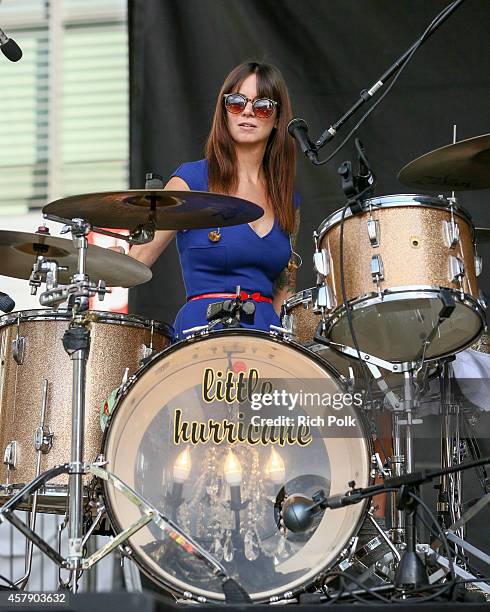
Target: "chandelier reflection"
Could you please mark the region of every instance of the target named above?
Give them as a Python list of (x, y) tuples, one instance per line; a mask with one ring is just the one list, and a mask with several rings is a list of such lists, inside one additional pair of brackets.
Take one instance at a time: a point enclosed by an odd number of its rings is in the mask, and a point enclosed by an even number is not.
[[(285, 534), (277, 527), (274, 509), (276, 497), (286, 480), (286, 464), (280, 452), (273, 447), (252, 447), (246, 444), (240, 445), (234, 443), (233, 447), (220, 445), (208, 446), (205, 450), (189, 445), (179, 452), (173, 464), (171, 489), (166, 497), (171, 506), (171, 514), (182, 528), (199, 539), (217, 559), (229, 563), (240, 560), (255, 561), (262, 555), (275, 564), (286, 558), (291, 550)], [(196, 456), (194, 461), (193, 450)]]

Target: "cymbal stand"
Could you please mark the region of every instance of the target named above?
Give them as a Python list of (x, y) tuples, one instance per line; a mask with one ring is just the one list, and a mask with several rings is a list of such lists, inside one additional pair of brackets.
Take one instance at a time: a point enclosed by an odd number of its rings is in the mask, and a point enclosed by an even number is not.
[[(72, 403), (71, 457), (69, 463), (54, 467), (38, 475), (11, 498), (0, 509), (0, 523), (6, 519), (28, 539), (61, 568), (71, 571), (71, 590), (76, 593), (78, 577), (82, 571), (91, 567), (151, 521), (164, 531), (189, 553), (203, 561), (213, 575), (222, 579), (224, 592), (234, 584), (237, 588), (241, 588), (228, 574), (223, 565), (176, 525), (115, 475), (107, 471), (101, 463), (83, 464), (83, 453), (85, 417), (85, 375), (90, 346), (90, 333), (89, 322), (84, 313), (89, 309), (89, 298), (98, 293), (102, 299), (109, 291), (101, 280), (97, 285), (90, 281), (86, 272), (87, 235), (92, 227), (82, 219), (72, 219), (70, 223), (62, 229), (62, 234), (71, 231), (74, 244), (78, 251), (78, 268), (70, 285), (60, 287), (56, 285), (46, 290), (40, 297), (41, 304), (53, 306), (67, 300), (72, 313), (72, 321), (63, 338), (63, 346), (72, 359), (73, 376)], [(84, 545), (90, 534), (83, 534), (83, 476), (88, 474), (96, 477), (112, 486), (139, 508), (141, 517), (88, 557), (84, 559)], [(65, 558), (34, 531), (32, 521), (27, 525), (15, 513), (17, 506), (33, 495), (49, 481), (62, 474), (68, 474), (69, 480), (68, 513), (68, 554)]]
[(63, 337), (63, 347), (72, 360), (72, 395), (71, 450), (69, 478), (68, 511), (68, 552), (66, 561), (72, 573), (72, 587), (74, 593), (77, 589), (76, 576), (82, 568), (83, 546), (83, 457), (85, 414), (85, 388), (86, 368), (90, 347), (90, 328), (83, 314), (89, 309), (89, 298), (97, 292), (101, 299), (109, 291), (101, 280), (97, 286), (89, 280), (86, 271), (86, 257), (88, 245), (87, 236), (91, 226), (81, 219), (72, 219), (71, 224), (64, 227), (62, 233), (71, 231), (73, 242), (78, 252), (78, 267), (71, 284), (66, 287), (53, 287), (46, 290), (40, 297), (41, 304), (52, 306), (68, 298), (72, 313), (72, 320)]
[[(455, 462), (461, 463), (461, 455), (459, 428), (460, 406), (453, 401), (451, 383), (452, 367), (447, 361), (442, 364), (442, 369), (440, 377), (441, 405), (441, 468), (451, 467)], [(458, 521), (462, 512), (462, 488), (461, 473), (457, 472), (454, 474), (442, 476), (438, 487), (437, 515), (442, 527), (447, 529), (452, 524)], [(462, 530), (459, 535), (463, 536)]]

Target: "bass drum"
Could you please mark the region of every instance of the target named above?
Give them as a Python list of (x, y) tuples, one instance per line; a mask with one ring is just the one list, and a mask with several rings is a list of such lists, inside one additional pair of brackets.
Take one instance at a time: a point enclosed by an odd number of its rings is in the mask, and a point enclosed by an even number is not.
[[(123, 390), (104, 434), (103, 453), (109, 469), (181, 527), (225, 566), (229, 574), (245, 588), (254, 602), (272, 602), (290, 598), (312, 586), (341, 559), (347, 545), (365, 519), (366, 503), (320, 513), (310, 529), (301, 533), (283, 532), (278, 526), (278, 510), (283, 495), (302, 494), (310, 497), (321, 488), (327, 495), (346, 491), (350, 480), (362, 487), (370, 483), (371, 445), (355, 405), (358, 399), (346, 393), (335, 370), (299, 344), (256, 330), (224, 330), (183, 341), (164, 351), (136, 373)], [(206, 567), (151, 522), (127, 540), (135, 562), (157, 585), (177, 596), (200, 601), (224, 602), (221, 583)], [(141, 516), (136, 506), (105, 482), (104, 493), (108, 514), (115, 531), (121, 532)], [(321, 391), (321, 411), (311, 405), (317, 401), (307, 398), (311, 390)], [(299, 394), (293, 409), (289, 399), (281, 407), (283, 393)], [(267, 407), (265, 392), (275, 399), (276, 405)], [(322, 415), (325, 423), (312, 420)], [(264, 398), (262, 408), (258, 404), (258, 398)]]

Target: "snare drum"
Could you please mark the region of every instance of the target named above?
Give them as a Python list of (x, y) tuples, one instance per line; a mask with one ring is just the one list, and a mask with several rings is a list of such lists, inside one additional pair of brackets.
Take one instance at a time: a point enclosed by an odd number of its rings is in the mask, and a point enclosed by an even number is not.
[[(109, 469), (167, 516), (174, 517), (179, 526), (226, 566), (227, 571), (246, 589), (254, 603), (288, 599), (313, 584), (335, 563), (363, 520), (366, 505), (358, 504), (319, 514), (313, 527), (302, 533), (288, 533), (287, 539), (279, 528), (276, 510), (278, 493), (312, 495), (321, 488), (327, 495), (346, 490), (347, 483), (353, 479), (361, 488), (370, 482), (371, 445), (355, 407), (348, 402), (337, 374), (327, 364), (296, 343), (257, 330), (223, 330), (182, 341), (157, 356), (134, 376), (123, 390), (108, 423), (102, 453)], [(128, 539), (133, 561), (157, 584), (177, 596), (200, 601), (224, 602), (222, 586), (205, 565), (151, 522)], [(252, 403), (254, 393), (291, 386), (309, 391), (314, 383), (326, 394), (343, 396), (343, 406), (334, 413), (355, 419), (348, 436), (340, 437), (339, 430), (310, 428), (311, 440), (306, 445), (290, 434), (289, 425), (256, 423), (265, 413)], [(104, 480), (105, 506), (114, 529), (119, 533), (141, 517), (140, 510)], [(275, 419), (287, 412), (293, 419), (313, 413), (303, 404), (291, 411), (272, 408)], [(238, 393), (240, 374), (245, 384)]]
[[(70, 315), (67, 311), (31, 310), (12, 313), (0, 318), (0, 449), (3, 459), (0, 468), (0, 504), (5, 502), (18, 490), (36, 477), (38, 454), (41, 472), (70, 460), (71, 434), (72, 361), (63, 348), (62, 339), (70, 321)], [(86, 402), (84, 436), (84, 460), (91, 461), (99, 455), (102, 439), (99, 415), (101, 406), (112, 390), (121, 384), (126, 371), (131, 375), (139, 368), (141, 359), (167, 347), (171, 343), (172, 329), (167, 325), (133, 316), (106, 312), (91, 311), (88, 315), (91, 319), (91, 342), (86, 374)], [(38, 509), (43, 512), (66, 512), (68, 476), (62, 475), (48, 482), (38, 497)], [(41, 422), (43, 403), (45, 407), (45, 422)], [(21, 508), (30, 508), (30, 501)]]
[(361, 368), (356, 360), (349, 358), (330, 348), (325, 344), (315, 341), (314, 337), (320, 322), (322, 313), (317, 304), (317, 288), (308, 288), (297, 293), (283, 303), (281, 326), (290, 331), (296, 341), (303, 345), (329, 363), (345, 378), (362, 377)]
[[(452, 354), (472, 344), (484, 329), (484, 310), (480, 302), (477, 284), (480, 262), (475, 256), (474, 229), (468, 213), (458, 206), (452, 206), (443, 198), (403, 194), (367, 199), (360, 214), (346, 213), (344, 224), (344, 273), (346, 296), (351, 305), (354, 329), (361, 350), (391, 362), (403, 362), (438, 358)], [(340, 268), (340, 237), (341, 211), (337, 211), (323, 222), (318, 231), (317, 272), (324, 278), (329, 312), (326, 318), (326, 334), (333, 342), (353, 346), (342, 298)], [(446, 289), (455, 306), (452, 314), (437, 327), (442, 306), (441, 289)], [(435, 335), (423, 353), (424, 342), (436, 330)]]

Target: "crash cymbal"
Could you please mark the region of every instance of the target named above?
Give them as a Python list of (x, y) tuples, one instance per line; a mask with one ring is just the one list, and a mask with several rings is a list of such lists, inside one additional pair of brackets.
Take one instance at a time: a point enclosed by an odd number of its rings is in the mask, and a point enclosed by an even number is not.
[(43, 208), (43, 214), (55, 215), (64, 219), (81, 218), (96, 226), (103, 228), (114, 228), (134, 230), (138, 226), (148, 223), (150, 211), (153, 207), (155, 229), (168, 229), (177, 230), (232, 226), (253, 221), (264, 215), (262, 208), (243, 199), (220, 194), (192, 191), (139, 190), (128, 190), (128, 191), (85, 194), (68, 197), (52, 202)]
[(490, 133), (451, 144), (432, 151), (412, 161), (402, 168), (398, 175), (400, 182), (410, 187), (438, 191), (460, 191), (490, 188)]
[[(0, 230), (0, 275), (24, 279), (29, 279), (37, 254), (41, 254), (50, 259), (55, 259), (60, 266), (67, 266), (67, 271), (59, 271), (59, 284), (68, 284), (70, 276), (77, 272), (78, 255), (72, 241), (68, 239), (42, 234)], [(88, 244), (86, 266), (88, 275), (92, 281), (104, 280), (108, 286), (130, 287), (149, 281), (152, 276), (151, 270), (145, 265), (126, 255), (94, 245)]]

